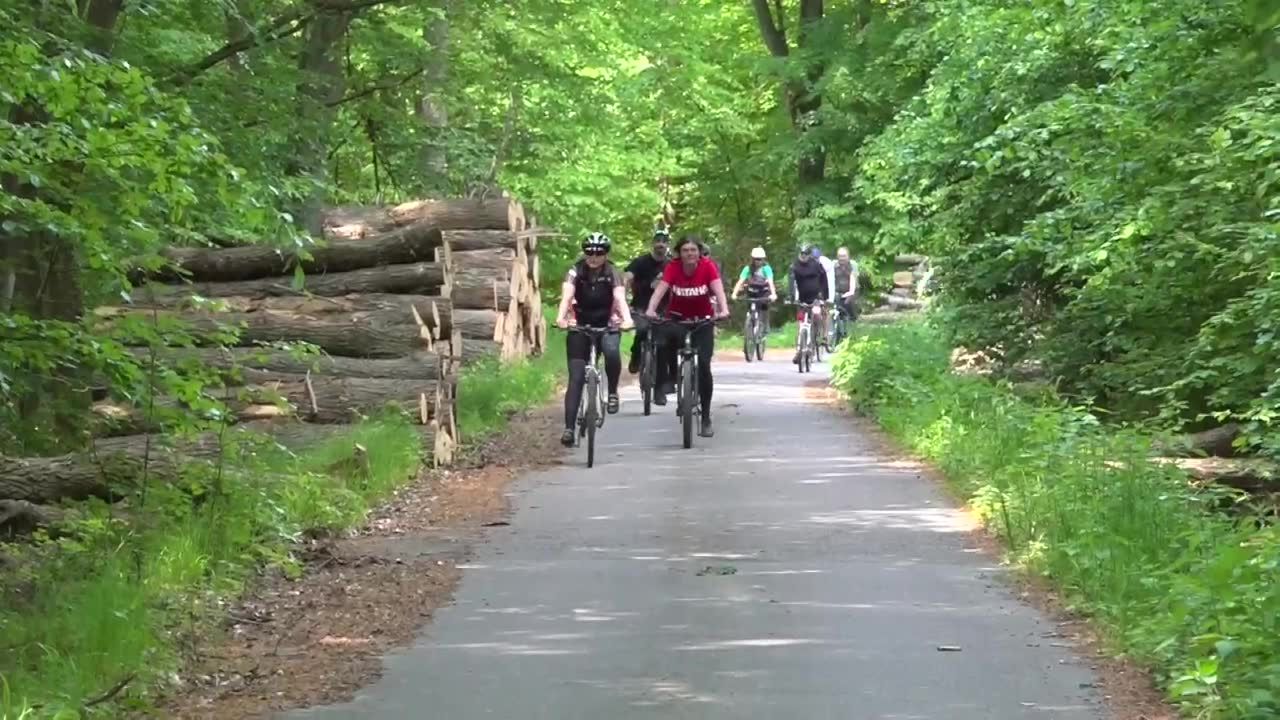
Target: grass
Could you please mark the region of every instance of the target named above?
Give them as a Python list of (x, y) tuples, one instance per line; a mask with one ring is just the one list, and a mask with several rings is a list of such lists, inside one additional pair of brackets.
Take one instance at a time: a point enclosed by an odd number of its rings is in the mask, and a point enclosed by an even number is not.
[[(306, 531), (347, 528), (360, 522), (373, 504), (417, 474), (421, 460), (419, 431), (402, 417), (390, 415), (362, 422), (347, 436), (320, 443), (294, 455), (270, 443), (228, 448), (221, 472), (193, 466), (182, 484), (150, 487), (144, 510), (141, 496), (128, 499), (123, 506), (87, 505), (71, 536), (9, 547), (16, 572), (7, 572), (0, 589), (0, 636), (6, 651), (0, 658), (0, 719), (105, 717), (126, 709), (145, 709), (153, 690), (180, 665), (181, 646), (217, 616), (223, 601), (234, 596), (255, 569), (273, 563), (295, 571), (288, 547)], [(85, 702), (126, 678), (133, 678), (120, 701), (86, 708)], [(353, 442), (365, 447), (364, 461), (353, 451)]]
[(1076, 609), (1093, 616), (1106, 631), (1115, 651), (1133, 656), (1155, 669), (1162, 685), (1189, 716), (1251, 720), (1278, 717), (1280, 707), (1280, 530), (1255, 518), (1233, 518), (1214, 508), (1230, 500), (1225, 492), (1194, 491), (1179, 472), (1147, 461), (1151, 435), (1139, 427), (1103, 426), (1087, 408), (1074, 407), (1048, 394), (1032, 402), (981, 378), (957, 376), (948, 372), (948, 351), (928, 328), (916, 322), (881, 328), (861, 329), (840, 349), (833, 364), (833, 381), (858, 408), (874, 416), (889, 433), (943, 470), (958, 493), (967, 499), (1005, 543), (1011, 561), (1027, 572), (1049, 578)]
[[(565, 332), (550, 326), (547, 336), (546, 346), (542, 355), (514, 362), (502, 363), (495, 359), (487, 359), (465, 367), (459, 379), (458, 397), (467, 399), (458, 406), (458, 428), (463, 441), (501, 430), (506, 426), (512, 414), (536, 407), (546, 402), (567, 377), (565, 345)], [(624, 338), (624, 353), (627, 346)]]

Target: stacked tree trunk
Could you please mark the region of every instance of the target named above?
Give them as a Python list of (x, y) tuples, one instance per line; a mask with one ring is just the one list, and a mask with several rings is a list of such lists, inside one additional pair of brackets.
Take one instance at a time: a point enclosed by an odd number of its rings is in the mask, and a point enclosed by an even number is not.
[(928, 257), (912, 254), (903, 254), (895, 256), (895, 271), (892, 277), (893, 286), (889, 292), (879, 294), (880, 306), (886, 306), (893, 311), (919, 310), (925, 307), (927, 291), (931, 285), (933, 274)]
[[(312, 424), (348, 423), (394, 402), (424, 425), (435, 463), (451, 463), (456, 443), (456, 376), (461, 361), (491, 352), (512, 359), (538, 350), (542, 326), (527, 319), (531, 310), (540, 321), (536, 288), (536, 233), (530, 233), (522, 205), (508, 197), (487, 199), (423, 200), (390, 207), (336, 207), (326, 214), (323, 243), (299, 253), (258, 246), (233, 248), (175, 248), (165, 253), (168, 267), (135, 273), (135, 280), (149, 280), (133, 294), (133, 304), (96, 309), (99, 322), (173, 323), (194, 337), (194, 347), (162, 348), (158, 358), (167, 363), (190, 363), (215, 373), (225, 386), (217, 389), (235, 421), (248, 422), (290, 415)], [(150, 431), (152, 423), (139, 410), (108, 401), (95, 406), (101, 433), (127, 446), (129, 433)], [(322, 354), (312, 357), (265, 346), (284, 342), (315, 344)]]

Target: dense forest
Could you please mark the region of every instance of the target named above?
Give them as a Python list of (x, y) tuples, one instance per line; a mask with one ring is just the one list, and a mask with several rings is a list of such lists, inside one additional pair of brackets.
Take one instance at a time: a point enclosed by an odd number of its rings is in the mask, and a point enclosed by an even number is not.
[[(150, 316), (103, 324), (93, 309), (132, 302), (141, 278), (164, 273), (170, 248), (263, 245), (304, 260), (322, 246), (322, 212), (338, 205), (389, 205), (419, 198), (515, 196), (560, 236), (542, 240), (542, 288), (554, 289), (583, 232), (604, 230), (623, 254), (640, 252), (656, 222), (705, 235), (729, 267), (759, 243), (782, 268), (803, 242), (847, 247), (882, 285), (897, 253), (927, 254), (938, 276), (929, 319), (951, 346), (985, 351), (1003, 368), (1034, 366), (1061, 394), (1108, 422), (1139, 422), (1184, 432), (1236, 423), (1236, 452), (1280, 457), (1280, 9), (1275, 2), (910, 0), (694, 0), (664, 3), (470, 0), (31, 1), (0, 7), (0, 400), (0, 486), (20, 474), (11, 458), (57, 455), (89, 448), (94, 388), (105, 385), (139, 407), (179, 396), (185, 409), (160, 423), (171, 432), (217, 431), (224, 419), (209, 368), (176, 370), (137, 346), (180, 344), (185, 328), (159, 326)], [(18, 678), (39, 675), (42, 654), (32, 646), (0, 669)], [(94, 691), (87, 681), (76, 686), (36, 685), (75, 704)]]

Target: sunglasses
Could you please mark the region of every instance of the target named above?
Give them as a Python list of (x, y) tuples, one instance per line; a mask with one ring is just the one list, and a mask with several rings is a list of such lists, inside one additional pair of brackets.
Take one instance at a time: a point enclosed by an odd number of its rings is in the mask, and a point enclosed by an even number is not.
[(607, 255), (607, 251), (603, 250), (593, 249), (584, 252), (585, 255), (590, 256), (603, 256)]

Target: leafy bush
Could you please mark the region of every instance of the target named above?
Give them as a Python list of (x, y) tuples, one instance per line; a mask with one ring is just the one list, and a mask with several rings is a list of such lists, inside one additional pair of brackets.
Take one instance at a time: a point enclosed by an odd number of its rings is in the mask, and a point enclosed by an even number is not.
[(1140, 428), (1104, 426), (1086, 409), (1055, 400), (1035, 404), (981, 378), (949, 374), (946, 347), (936, 332), (919, 323), (860, 332), (836, 353), (832, 382), (912, 450), (935, 462), (1006, 544), (1012, 559), (1024, 569), (1051, 578), (1075, 607), (1102, 621), (1117, 649), (1152, 664), (1174, 700), (1201, 717), (1259, 719), (1280, 713), (1280, 582), (1280, 530), (1251, 518), (1234, 520), (1214, 508), (1231, 500), (1227, 492), (1194, 491), (1179, 471), (1147, 461), (1150, 438)]

